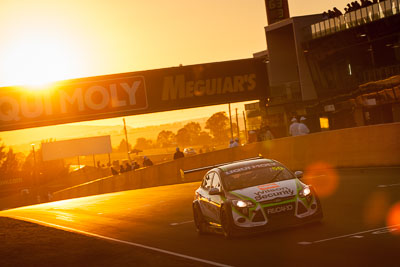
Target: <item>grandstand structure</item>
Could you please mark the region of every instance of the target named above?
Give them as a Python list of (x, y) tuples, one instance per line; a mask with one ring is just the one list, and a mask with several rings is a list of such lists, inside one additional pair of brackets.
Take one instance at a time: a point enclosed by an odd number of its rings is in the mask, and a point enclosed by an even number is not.
[(265, 58), (268, 68), (270, 95), (266, 102), (267, 122), (279, 136), (286, 136), (290, 120), (294, 116), (306, 116), (308, 125), (313, 132), (400, 121), (400, 0), (386, 0), (345, 14), (334, 18), (325, 18), (320, 14), (288, 18), (266, 26), (265, 30), (268, 49)]

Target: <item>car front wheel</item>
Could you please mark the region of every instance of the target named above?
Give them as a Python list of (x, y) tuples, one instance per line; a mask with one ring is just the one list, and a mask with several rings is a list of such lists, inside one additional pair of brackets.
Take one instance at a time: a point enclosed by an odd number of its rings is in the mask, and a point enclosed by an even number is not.
[(233, 228), (231, 220), (229, 216), (229, 214), (225, 207), (224, 209), (223, 207), (221, 215), (221, 220), (222, 232), (225, 238), (228, 239), (232, 237), (233, 235)]
[(205, 233), (206, 233), (206, 223), (203, 216), (201, 211), (198, 205), (196, 203), (193, 207), (193, 211), (194, 221), (196, 229), (197, 232), (201, 235)]

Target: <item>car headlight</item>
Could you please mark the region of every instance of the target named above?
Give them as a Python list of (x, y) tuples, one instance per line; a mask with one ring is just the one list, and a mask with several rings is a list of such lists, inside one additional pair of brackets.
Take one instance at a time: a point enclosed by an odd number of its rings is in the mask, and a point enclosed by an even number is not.
[(247, 208), (254, 207), (255, 205), (254, 203), (248, 200), (232, 200), (232, 204), (236, 207), (241, 208)]
[(309, 186), (304, 186), (304, 187), (299, 193), (300, 196), (302, 197), (306, 197), (310, 195), (311, 194), (311, 190)]

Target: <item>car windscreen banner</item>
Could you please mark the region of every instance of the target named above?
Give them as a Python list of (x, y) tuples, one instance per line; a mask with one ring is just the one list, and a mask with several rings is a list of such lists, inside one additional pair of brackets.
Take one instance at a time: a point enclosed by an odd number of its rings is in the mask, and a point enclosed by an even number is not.
[(249, 58), (241, 60), (185, 66), (128, 73), (91, 77), (57, 82), (50, 85), (37, 88), (33, 90), (27, 87), (6, 87), (0, 88), (0, 131), (19, 129), (74, 122), (141, 114), (229, 103), (259, 99), (267, 95), (268, 86), (266, 65), (262, 59)]

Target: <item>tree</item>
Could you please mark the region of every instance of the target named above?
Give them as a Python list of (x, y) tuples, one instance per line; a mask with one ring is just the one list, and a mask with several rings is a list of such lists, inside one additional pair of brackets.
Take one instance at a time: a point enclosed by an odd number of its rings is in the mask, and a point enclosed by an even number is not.
[(229, 139), (229, 131), (230, 133), (229, 124), (229, 120), (225, 112), (219, 112), (214, 114), (206, 121), (206, 125), (205, 128), (210, 130), (210, 132), (213, 136), (216, 141), (219, 142), (227, 142), (225, 141)]
[(152, 140), (141, 137), (136, 139), (136, 143), (134, 148), (136, 149), (145, 150), (143, 149), (148, 149), (153, 147), (153, 143)]
[[(6, 157), (5, 146), (4, 144), (0, 144), (0, 165), (3, 161), (3, 159), (4, 161)], [(1, 142), (1, 138), (0, 140)]]
[(164, 130), (160, 132), (157, 137), (157, 141), (156, 141), (158, 146), (161, 147), (166, 148), (164, 147), (169, 147), (173, 146), (176, 142), (176, 136), (172, 131), (168, 131)]
[(193, 144), (198, 143), (198, 138), (201, 131), (201, 127), (199, 123), (195, 122), (191, 122), (187, 124), (184, 127), (187, 131), (189, 138), (189, 144)]
[(208, 132), (202, 131), (199, 135), (197, 140), (198, 142), (198, 144), (200, 144), (204, 146), (207, 146), (212, 143), (212, 138)]
[[(127, 144), (125, 139), (122, 139), (117, 149), (118, 152), (127, 152)], [(130, 143), (129, 145), (129, 151), (133, 150), (132, 149), (132, 145)]]
[(24, 178), (29, 178), (29, 182), (31, 186), (35, 186), (43, 185), (50, 181), (58, 179), (63, 180), (68, 176), (69, 166), (70, 165), (66, 165), (63, 159), (58, 159), (54, 160), (44, 161), (42, 155), (42, 148), (44, 143), (50, 143), (56, 141), (52, 139), (47, 140), (42, 140), (40, 148), (35, 150), (35, 153), (32, 149), (27, 157), (26, 157), (21, 169)]
[(14, 174), (19, 171), (20, 167), (20, 163), (12, 149), (13, 148), (9, 148), (4, 160), (2, 162), (0, 169), (0, 173), (6, 175), (8, 175), (12, 177), (13, 175)]
[(182, 128), (178, 130), (176, 137), (177, 142), (179, 146), (184, 147), (190, 145), (190, 136), (189, 132), (186, 128)]

